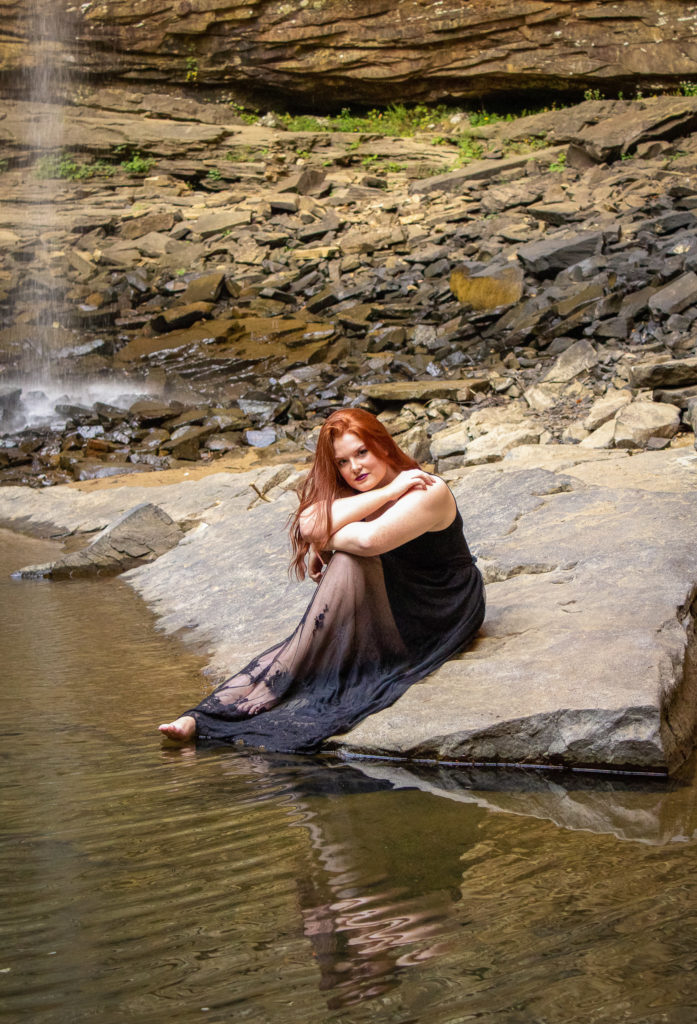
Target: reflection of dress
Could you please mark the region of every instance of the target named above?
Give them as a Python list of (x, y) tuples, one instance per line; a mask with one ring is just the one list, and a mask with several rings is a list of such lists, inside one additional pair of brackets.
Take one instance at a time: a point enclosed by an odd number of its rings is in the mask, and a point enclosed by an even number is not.
[[(327, 737), (347, 731), (368, 715), (392, 704), (410, 685), (428, 674), (473, 640), (484, 618), (484, 595), (481, 577), (472, 559), (462, 531), (460, 512), (445, 530), (429, 532), (381, 556), (363, 557), (335, 552), (300, 623), (290, 637), (261, 654), (188, 713), (196, 719), (198, 740), (244, 744), (276, 751), (314, 752)], [(243, 695), (262, 698), (268, 709), (251, 716), (246, 710)]]

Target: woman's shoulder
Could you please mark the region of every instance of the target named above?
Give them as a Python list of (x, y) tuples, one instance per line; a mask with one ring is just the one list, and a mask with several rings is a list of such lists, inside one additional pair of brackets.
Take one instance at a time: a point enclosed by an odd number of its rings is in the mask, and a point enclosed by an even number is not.
[(449, 525), (457, 515), (458, 510), (455, 499), (446, 482), (440, 477), (429, 473), (430, 485), (422, 489), (412, 492), (414, 500), (425, 512), (427, 508), (432, 524), (426, 529), (431, 530), (439, 530)]
[(428, 474), (433, 483), (428, 489), (434, 499), (451, 507), (456, 507), (456, 502), (453, 494), (450, 488), (444, 479), (434, 474)]

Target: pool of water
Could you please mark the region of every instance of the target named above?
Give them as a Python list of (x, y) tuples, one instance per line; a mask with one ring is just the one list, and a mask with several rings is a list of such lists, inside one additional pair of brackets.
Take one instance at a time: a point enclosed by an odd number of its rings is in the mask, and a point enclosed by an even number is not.
[(230, 1021), (276, 1024), (377, 1021), (395, 1024), (618, 1022), (692, 1024), (697, 1014), (697, 789), (692, 768), (675, 781), (456, 770), (242, 753), (228, 750), (165, 750), (155, 726), (208, 690), (201, 657), (156, 630), (153, 617), (127, 585), (118, 580), (42, 582), (10, 580), (12, 569), (51, 557), (50, 545), (0, 531), (0, 664), (2, 668), (2, 747), (0, 1014), (15, 1024)]

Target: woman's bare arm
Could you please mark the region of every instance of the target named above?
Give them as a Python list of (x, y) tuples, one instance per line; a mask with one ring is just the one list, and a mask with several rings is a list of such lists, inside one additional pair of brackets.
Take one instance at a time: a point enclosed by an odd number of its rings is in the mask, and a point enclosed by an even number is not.
[(453, 520), (456, 510), (455, 500), (445, 482), (437, 478), (431, 478), (434, 485), (423, 489), (412, 489), (402, 495), (395, 503), (376, 518), (366, 522), (352, 522), (335, 531), (329, 541), (329, 546), (333, 549), (363, 556), (383, 554), (427, 532), (446, 528)]
[[(335, 533), (349, 524), (358, 522), (373, 515), (389, 503), (395, 501), (410, 490), (429, 488), (436, 479), (418, 468), (401, 472), (387, 485), (361, 493), (357, 492), (348, 496), (335, 499), (331, 505), (331, 527)], [(321, 544), (324, 539), (318, 533), (316, 506), (310, 506), (300, 517), (299, 524), (301, 533), (304, 539), (312, 544)]]

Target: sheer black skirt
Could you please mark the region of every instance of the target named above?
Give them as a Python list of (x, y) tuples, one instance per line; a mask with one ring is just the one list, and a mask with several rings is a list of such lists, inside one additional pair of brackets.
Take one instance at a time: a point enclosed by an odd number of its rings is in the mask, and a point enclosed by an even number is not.
[(427, 675), (472, 640), (484, 619), (484, 593), (480, 574), (468, 555), (449, 559), (447, 571), (426, 564), (420, 569), (404, 566), (401, 580), (399, 562), (382, 564), (385, 556), (361, 557), (338, 552), (333, 556), (300, 623), (290, 636), (255, 658), (238, 673), (225, 681), (196, 707), (184, 713), (196, 718), (197, 740), (221, 743), (239, 743), (274, 751), (312, 753), (327, 737), (348, 731), (367, 716), (392, 704), (411, 684)]

